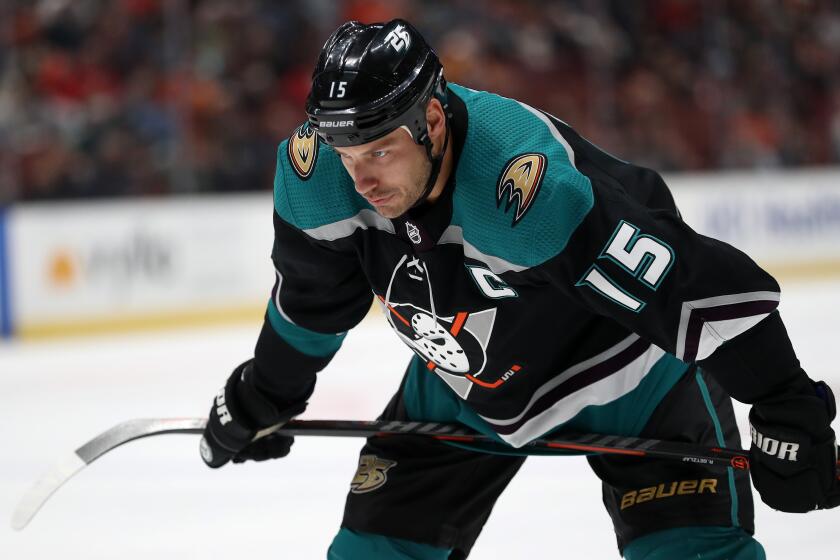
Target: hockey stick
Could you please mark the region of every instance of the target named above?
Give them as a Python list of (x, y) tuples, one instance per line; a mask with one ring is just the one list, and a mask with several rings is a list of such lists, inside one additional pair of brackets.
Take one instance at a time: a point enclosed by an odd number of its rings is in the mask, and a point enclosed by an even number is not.
[[(20, 530), (25, 527), (53, 493), (84, 467), (104, 454), (121, 445), (140, 438), (169, 433), (201, 434), (206, 424), (205, 418), (182, 418), (178, 419), (137, 419), (120, 423), (81, 446), (74, 452), (61, 460), (25, 494), (14, 511), (11, 522), (12, 529)], [(666, 459), (717, 467), (749, 468), (748, 451), (740, 449), (728, 449), (642, 438), (596, 434), (572, 434), (535, 440), (519, 449), (531, 454), (560, 454), (568, 451)], [(429, 422), (386, 421), (304, 420), (292, 420), (285, 424), (266, 428), (255, 436), (255, 440), (275, 432), (292, 436), (383, 437), (391, 435), (414, 435), (462, 445), (470, 445), (472, 449), (489, 452), (510, 452), (512, 448), (490, 437), (470, 430), (459, 425)]]

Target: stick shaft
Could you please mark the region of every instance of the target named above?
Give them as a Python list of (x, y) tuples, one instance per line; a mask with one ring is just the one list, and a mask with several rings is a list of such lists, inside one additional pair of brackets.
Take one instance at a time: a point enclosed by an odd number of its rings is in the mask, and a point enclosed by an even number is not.
[[(642, 438), (597, 434), (570, 434), (531, 441), (520, 449), (526, 453), (544, 454), (574, 452), (611, 454), (629, 456), (658, 458), (721, 467), (732, 467), (746, 470), (749, 466), (748, 452), (741, 449), (729, 449)], [(396, 435), (413, 435), (433, 438), (438, 440), (476, 446), (481, 451), (512, 451), (511, 447), (492, 437), (475, 432), (458, 425), (425, 422), (381, 421), (366, 422), (338, 420), (293, 420), (278, 428), (270, 428), (258, 435), (262, 436), (274, 431), (285, 435), (298, 436), (381, 437)]]
[[(535, 440), (520, 448), (524, 454), (541, 454), (596, 453), (664, 459), (720, 467), (749, 468), (748, 451), (741, 449), (728, 449), (652, 439), (599, 434), (570, 434)], [(372, 421), (337, 420), (292, 420), (283, 425), (273, 426), (258, 432), (254, 439), (259, 439), (273, 433), (294, 436), (347, 437), (383, 437), (399, 435), (426, 437), (471, 447), (479, 451), (492, 452), (510, 452), (514, 449), (495, 438), (471, 430), (460, 425), (443, 423), (382, 420)], [(136, 428), (129, 430), (118, 430), (123, 433), (130, 433), (131, 438), (117, 443), (117, 445), (143, 437), (165, 433), (201, 434), (205, 423), (200, 419), (183, 419), (178, 421), (156, 420), (142, 420), (130, 421), (132, 426), (146, 422), (153, 426), (150, 433), (144, 433)], [(92, 440), (98, 443), (95, 457), (88, 457), (82, 452), (91, 447), (91, 442), (76, 450), (88, 463), (116, 445), (103, 449), (102, 441), (108, 439), (104, 434)]]

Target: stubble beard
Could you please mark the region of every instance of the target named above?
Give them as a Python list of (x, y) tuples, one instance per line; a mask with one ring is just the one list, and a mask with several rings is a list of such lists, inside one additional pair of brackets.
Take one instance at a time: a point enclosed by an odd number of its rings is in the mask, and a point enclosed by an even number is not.
[(396, 218), (404, 214), (411, 208), (416, 205), (420, 197), (424, 191), (431, 174), (431, 162), (424, 158), (420, 168), (409, 177), (409, 187), (405, 189), (399, 190), (395, 193), (396, 205), (390, 205), (377, 209), (377, 212), (384, 217), (390, 219)]

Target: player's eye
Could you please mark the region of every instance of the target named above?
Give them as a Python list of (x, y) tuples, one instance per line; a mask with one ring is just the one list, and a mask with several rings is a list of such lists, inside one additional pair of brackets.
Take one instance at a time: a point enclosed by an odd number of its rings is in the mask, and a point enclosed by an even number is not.
[(371, 156), (375, 158), (382, 158), (386, 156), (388, 152), (385, 150), (378, 150), (371, 152)]

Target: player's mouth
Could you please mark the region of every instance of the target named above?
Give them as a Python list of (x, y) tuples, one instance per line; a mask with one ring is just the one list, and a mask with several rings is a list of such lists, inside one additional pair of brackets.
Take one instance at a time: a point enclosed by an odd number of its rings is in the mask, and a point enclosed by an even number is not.
[(393, 196), (393, 194), (389, 195), (387, 195), (382, 197), (374, 198), (369, 198), (368, 200), (372, 205), (377, 206), (381, 206), (389, 201)]

